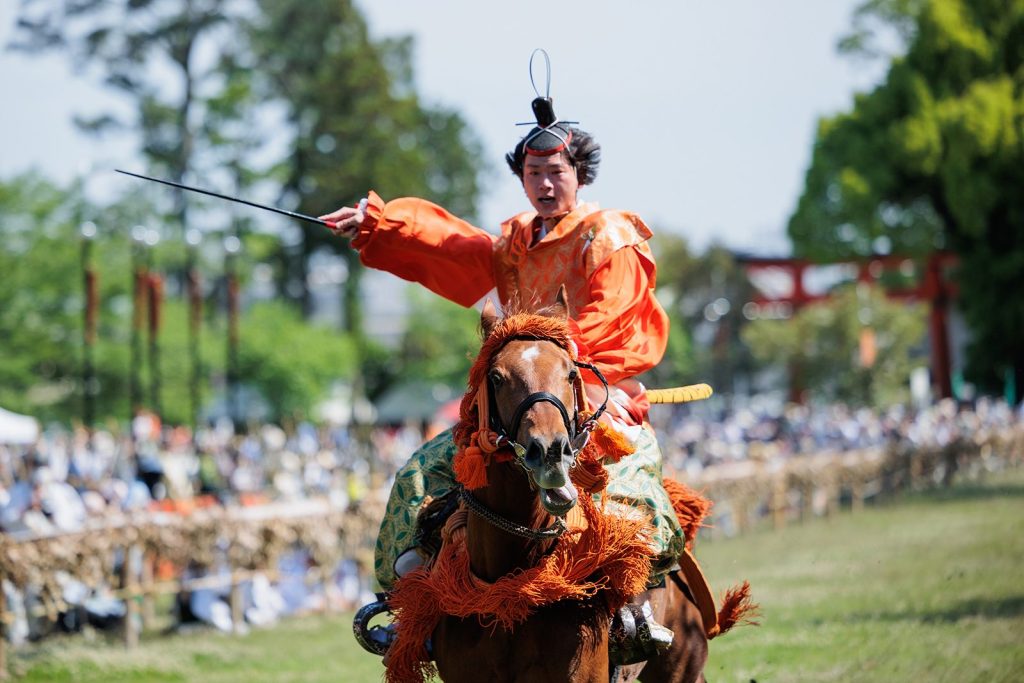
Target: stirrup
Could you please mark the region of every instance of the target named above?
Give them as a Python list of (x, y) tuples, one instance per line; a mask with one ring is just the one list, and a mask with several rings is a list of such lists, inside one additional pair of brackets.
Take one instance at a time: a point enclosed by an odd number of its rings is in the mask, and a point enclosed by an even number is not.
[(369, 623), (372, 618), (383, 613), (390, 613), (386, 593), (376, 593), (377, 600), (362, 607), (355, 615), (353, 622), (353, 631), (356, 641), (368, 652), (381, 656), (385, 655), (396, 636), (394, 624), (370, 627)]
[(609, 657), (613, 665), (626, 665), (642, 662), (668, 649), (673, 641), (674, 634), (671, 630), (655, 621), (648, 600), (643, 605), (627, 604), (617, 611), (610, 627)]

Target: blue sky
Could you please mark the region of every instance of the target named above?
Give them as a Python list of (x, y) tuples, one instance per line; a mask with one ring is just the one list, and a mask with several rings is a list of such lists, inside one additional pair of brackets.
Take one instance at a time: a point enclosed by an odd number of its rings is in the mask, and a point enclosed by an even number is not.
[[(529, 55), (536, 46), (546, 48), (552, 60), (552, 91), (558, 115), (578, 121), (603, 144), (603, 164), (597, 181), (582, 197), (607, 207), (635, 210), (657, 230), (682, 233), (700, 248), (715, 240), (737, 249), (776, 254), (786, 252), (785, 224), (800, 194), (818, 118), (850, 108), (854, 92), (870, 88), (882, 76), (881, 64), (865, 64), (837, 55), (835, 44), (849, 27), (856, 0), (736, 0), (633, 3), (588, 1), (494, 3), (466, 0), (427, 3), (420, 0), (360, 0), (374, 36), (414, 35), (418, 91), (431, 103), (460, 110), (481, 137), (492, 168), (481, 207), (481, 227), (492, 229), (504, 218), (528, 207), (519, 184), (503, 167), (502, 155), (525, 131), (514, 123), (529, 120), (533, 91), (528, 74)], [(111, 99), (84, 76), (74, 74), (62, 57), (28, 58), (0, 52), (0, 87), (6, 95), (0, 119), (0, 178), (33, 167), (64, 181), (86, 168), (142, 167), (127, 141), (98, 144), (76, 133), (70, 123), (72, 112), (102, 108)], [(16, 2), (0, 3), (0, 42), (6, 43), (13, 27)], [(324, 212), (337, 206), (337, 198), (324, 196)]]

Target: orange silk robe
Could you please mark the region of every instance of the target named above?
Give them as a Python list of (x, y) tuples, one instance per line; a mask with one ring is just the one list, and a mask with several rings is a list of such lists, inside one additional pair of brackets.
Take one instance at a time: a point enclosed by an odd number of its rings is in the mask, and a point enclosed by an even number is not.
[(656, 267), (647, 242), (652, 233), (639, 217), (629, 212), (601, 210), (593, 203), (581, 204), (531, 247), (536, 212), (521, 213), (502, 224), (500, 235), (493, 235), (458, 218), (433, 203), (412, 197), (385, 202), (371, 191), (364, 221), (352, 243), (364, 264), (423, 285), (443, 297), (468, 308), (495, 287), (504, 307), (514, 301), (530, 311), (554, 303), (560, 285), (566, 284), (571, 316), (580, 331), (577, 340), (582, 358), (594, 363), (612, 385), (651, 368), (661, 360), (667, 343), (669, 320), (654, 295)]

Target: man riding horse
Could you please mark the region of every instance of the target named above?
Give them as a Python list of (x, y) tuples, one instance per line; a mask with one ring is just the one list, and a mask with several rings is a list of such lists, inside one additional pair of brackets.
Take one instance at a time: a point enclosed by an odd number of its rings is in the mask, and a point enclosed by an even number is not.
[[(625, 513), (650, 517), (652, 564), (649, 586), (661, 585), (684, 549), (685, 537), (662, 484), (662, 455), (646, 415), (648, 406), (642, 385), (632, 377), (657, 366), (665, 351), (669, 329), (668, 317), (655, 297), (656, 265), (647, 242), (653, 233), (639, 216), (631, 212), (605, 209), (578, 199), (578, 189), (595, 181), (601, 148), (590, 134), (556, 118), (550, 97), (538, 97), (531, 102), (537, 124), (505, 157), (510, 168), (519, 178), (532, 209), (504, 221), (497, 236), (473, 226), (425, 199), (403, 198), (385, 202), (373, 191), (355, 207), (345, 207), (320, 218), (337, 223), (337, 233), (349, 238), (364, 264), (419, 283), (445, 298), (469, 308), (495, 288), (503, 307), (531, 311), (553, 303), (561, 286), (565, 284), (578, 358), (596, 366), (612, 388), (604, 420), (628, 439), (636, 452), (609, 466), (608, 501)], [(396, 475), (375, 551), (375, 576), (384, 590), (389, 590), (398, 578), (430, 558), (415, 542), (417, 514), (426, 498), (439, 499), (457, 486), (451, 465), (456, 449), (450, 429), (422, 446)], [(605, 387), (591, 371), (583, 376), (595, 406), (605, 398)], [(658, 648), (669, 646), (673, 633), (650, 619), (651, 634)]]

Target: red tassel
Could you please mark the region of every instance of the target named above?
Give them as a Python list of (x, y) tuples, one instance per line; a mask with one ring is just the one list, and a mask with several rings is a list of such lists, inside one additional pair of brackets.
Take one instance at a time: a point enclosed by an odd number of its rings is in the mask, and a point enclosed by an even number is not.
[(149, 305), (149, 330), (151, 335), (156, 335), (159, 333), (161, 314), (161, 309), (163, 294), (163, 281), (161, 276), (156, 274), (151, 274), (148, 279)]
[(457, 479), (466, 489), (471, 490), (486, 487), (488, 483), (487, 468), (481, 449), (475, 445), (470, 445), (458, 452), (453, 461), (453, 468)]

